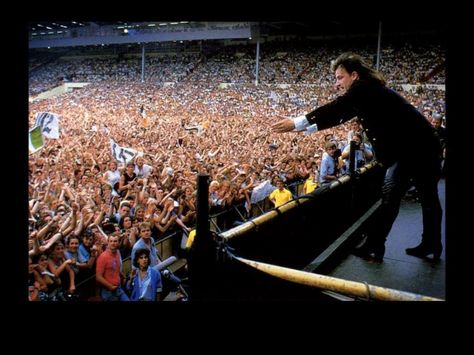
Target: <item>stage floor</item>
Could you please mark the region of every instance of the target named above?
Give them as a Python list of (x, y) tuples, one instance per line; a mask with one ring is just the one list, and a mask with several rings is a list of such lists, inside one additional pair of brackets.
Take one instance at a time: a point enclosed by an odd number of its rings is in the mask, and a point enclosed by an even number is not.
[(387, 240), (384, 262), (380, 264), (372, 263), (350, 254), (338, 264), (328, 275), (353, 281), (364, 282), (376, 286), (380, 286), (413, 293), (444, 299), (446, 295), (446, 281), (445, 277), (446, 265), (446, 247), (445, 218), (446, 214), (445, 205), (445, 180), (441, 179), (438, 186), (440, 200), (443, 210), (442, 233), (443, 246), (444, 246), (440, 261), (436, 263), (405, 254), (405, 248), (416, 246), (421, 240), (422, 228), (421, 205), (412, 198), (406, 196), (402, 201), (400, 211)]

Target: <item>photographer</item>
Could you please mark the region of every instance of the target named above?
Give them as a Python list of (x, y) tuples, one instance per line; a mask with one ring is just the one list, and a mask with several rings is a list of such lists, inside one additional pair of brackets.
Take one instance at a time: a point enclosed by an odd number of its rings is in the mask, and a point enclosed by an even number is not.
[[(359, 133), (354, 133), (352, 137), (352, 141), (356, 142), (355, 161), (355, 165), (354, 169), (358, 169), (373, 159), (374, 155), (369, 145), (363, 142), (363, 136)], [(350, 143), (342, 150), (341, 158), (344, 162), (344, 173), (347, 173), (349, 171)]]

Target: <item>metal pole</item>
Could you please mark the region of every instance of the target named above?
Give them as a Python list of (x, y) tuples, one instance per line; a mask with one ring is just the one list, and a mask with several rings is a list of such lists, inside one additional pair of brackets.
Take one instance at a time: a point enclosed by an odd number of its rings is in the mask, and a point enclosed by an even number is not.
[(213, 280), (215, 272), (215, 246), (210, 232), (209, 215), (208, 186), (209, 175), (199, 174), (197, 178), (197, 213), (196, 234), (187, 258), (188, 264), (189, 285), (190, 287), (189, 294), (190, 300), (204, 300), (210, 298), (212, 294)]
[(260, 44), (260, 40), (261, 39), (257, 38), (256, 56), (256, 68), (255, 77), (256, 77), (255, 81), (255, 85), (258, 85), (259, 73), (259, 56)]
[(352, 176), (354, 175), (355, 167), (355, 160), (356, 142), (352, 140), (351, 139), (350, 143), (349, 166), (349, 175)]
[(141, 78), (141, 82), (144, 82), (145, 66), (145, 44), (142, 44), (142, 63)]
[(194, 243), (198, 247), (207, 241), (210, 237), (209, 230), (210, 230), (209, 215), (208, 185), (209, 179), (209, 175), (199, 174), (197, 184), (197, 210), (196, 231), (196, 235)]
[(356, 189), (355, 169), (356, 147), (356, 142), (353, 140), (351, 140), (350, 143), (349, 165), (349, 174), (351, 177), (352, 182), (351, 187), (351, 196), (349, 204), (350, 208), (348, 210), (348, 218), (351, 218), (355, 210), (354, 207), (355, 207)]
[(365, 283), (350, 281), (333, 277), (312, 273), (264, 263), (246, 259), (237, 256), (236, 259), (254, 268), (271, 275), (288, 281), (328, 290), (365, 298), (383, 301), (444, 301), (441, 299), (387, 288), (371, 285)]
[(382, 25), (382, 21), (379, 21), (378, 41), (377, 48), (377, 53), (376, 68), (377, 72), (379, 70), (380, 60), (380, 53), (381, 43)]

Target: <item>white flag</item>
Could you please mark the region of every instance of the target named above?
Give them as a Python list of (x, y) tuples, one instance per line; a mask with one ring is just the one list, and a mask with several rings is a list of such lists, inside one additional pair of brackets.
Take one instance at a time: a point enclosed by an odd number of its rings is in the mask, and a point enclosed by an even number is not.
[(36, 126), (29, 130), (29, 153), (31, 154), (37, 151), (43, 147), (43, 139), (41, 131), (41, 127), (37, 126)]
[(41, 127), (42, 134), (46, 137), (52, 139), (59, 139), (59, 115), (53, 113), (45, 112), (38, 112), (36, 115), (36, 121), (35, 125)]
[(116, 160), (120, 162), (125, 164), (131, 161), (136, 157), (145, 155), (143, 153), (136, 150), (132, 148), (127, 148), (121, 147), (112, 139), (110, 139), (110, 140), (112, 155)]

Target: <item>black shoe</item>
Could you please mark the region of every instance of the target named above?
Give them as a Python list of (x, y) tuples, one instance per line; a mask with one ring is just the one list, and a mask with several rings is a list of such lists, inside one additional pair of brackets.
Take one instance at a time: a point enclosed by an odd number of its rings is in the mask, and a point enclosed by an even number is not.
[(439, 261), (440, 257), (443, 247), (441, 243), (435, 246), (431, 245), (425, 244), (423, 242), (417, 246), (413, 248), (408, 248), (405, 250), (406, 254), (417, 257), (422, 258), (426, 258), (428, 255), (433, 254), (433, 260), (435, 261)]
[(378, 246), (374, 247), (374, 254), (373, 261), (377, 263), (382, 263), (383, 261), (384, 256), (385, 252), (385, 245), (380, 245), (382, 246)]
[(368, 259), (372, 258), (372, 255), (373, 251), (371, 247), (369, 247), (366, 243), (361, 246), (357, 248), (355, 248), (352, 252), (353, 255), (360, 257), (364, 259)]

